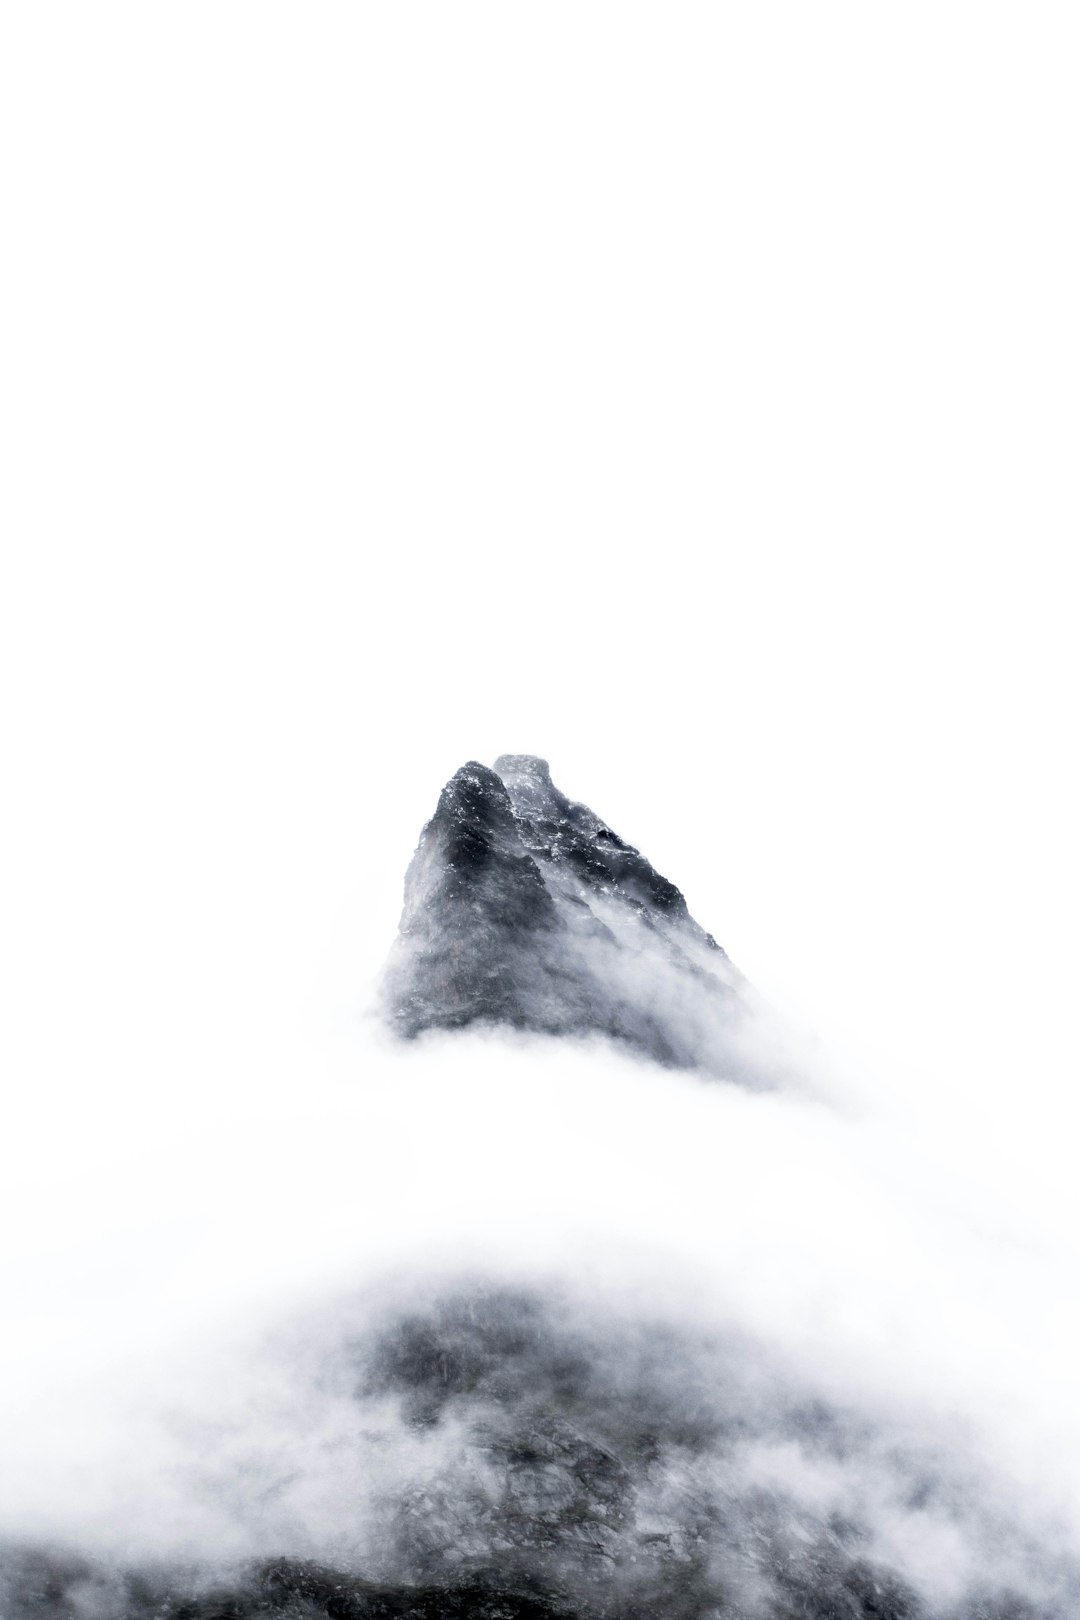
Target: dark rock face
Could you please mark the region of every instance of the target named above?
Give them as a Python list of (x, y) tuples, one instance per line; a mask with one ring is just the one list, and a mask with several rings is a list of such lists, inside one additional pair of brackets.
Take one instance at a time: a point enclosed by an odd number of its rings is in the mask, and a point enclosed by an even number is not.
[[(1054, 1566), (987, 1502), (985, 1483), (923, 1441), (827, 1402), (775, 1366), (762, 1348), (736, 1335), (721, 1340), (658, 1322), (582, 1314), (555, 1295), (473, 1286), (391, 1319), (358, 1352), (360, 1398), (396, 1396), (408, 1425), (456, 1436), (441, 1473), (391, 1509), (392, 1539), (400, 1565), (419, 1583), (448, 1583), (494, 1569), (582, 1620), (890, 1620), (1013, 1620), (1073, 1613), (1080, 1591), (1074, 1571)], [(1048, 1592), (1042, 1607), (1030, 1607), (987, 1571), (979, 1573), (961, 1604), (935, 1604), (881, 1554), (881, 1520), (947, 1525), (967, 1552), (1008, 1550), (1011, 1567)], [(790, 1487), (760, 1472), (761, 1457), (789, 1457)], [(847, 1482), (833, 1493), (797, 1483), (813, 1472)]]
[[(440, 1291), (401, 1280), (397, 1304), (363, 1307), (310, 1330), (315, 1350), (286, 1388), (306, 1423), (312, 1386), (335, 1395), (333, 1433), (323, 1451), (268, 1440), (269, 1459), (238, 1451), (238, 1472), (208, 1478), (226, 1530), (249, 1527), (266, 1501), (283, 1504), (266, 1537), (234, 1543), (273, 1554), (228, 1567), (208, 1553), (199, 1566), (106, 1565), (80, 1552), (46, 1546), (0, 1546), (0, 1620), (1074, 1620), (1080, 1612), (1079, 1573), (1014, 1523), (1003, 1495), (970, 1463), (884, 1415), (841, 1406), (787, 1372), (758, 1344), (562, 1296), (560, 1292), (470, 1282)], [(682, 893), (593, 813), (555, 788), (544, 760), (517, 755), (462, 767), (445, 787), (408, 871), (402, 927), (386, 982), (387, 1010), (401, 1034), (499, 1024), (555, 1037), (608, 1036), (656, 1062), (764, 1086), (779, 1078), (761, 1059), (748, 990), (721, 948), (691, 917)], [(938, 1582), (924, 1546), (952, 1548), (955, 1584)]]
[(391, 1023), (405, 1036), (475, 1024), (504, 1025), (551, 1035), (609, 1037), (668, 1067), (693, 1068), (760, 1087), (776, 1082), (754, 1045), (745, 983), (715, 940), (691, 916), (681, 891), (587, 807), (570, 801), (552, 782), (546, 761), (528, 755), (504, 755), (492, 769), (470, 761), (447, 783), (408, 870), (399, 936), (386, 977), (385, 1000)]
[(115, 1574), (85, 1559), (39, 1550), (12, 1556), (0, 1581), (0, 1592), (6, 1596), (5, 1620), (258, 1620), (457, 1620), (572, 1620), (573, 1612), (558, 1598), (489, 1571), (477, 1571), (455, 1580), (429, 1585), (386, 1585), (308, 1560), (282, 1558), (257, 1565), (232, 1582), (191, 1583), (190, 1577), (158, 1571)]
[[(357, 1506), (351, 1557), (337, 1564), (290, 1552), (227, 1574), (156, 1568), (108, 1570), (78, 1555), (26, 1548), (0, 1557), (0, 1611), (7, 1620), (344, 1620), (867, 1620), (1062, 1620), (1077, 1613), (1080, 1589), (1069, 1571), (1053, 1567), (986, 1503), (983, 1482), (905, 1436), (824, 1401), (780, 1373), (759, 1348), (734, 1336), (724, 1342), (658, 1322), (608, 1318), (548, 1293), (471, 1285), (386, 1312), (326, 1350), (327, 1362), (366, 1414), (395, 1413), (396, 1428), (379, 1443), (408, 1448), (414, 1435), (425, 1460), (411, 1479), (396, 1479), (380, 1501)], [(945, 1526), (976, 1571), (961, 1601), (935, 1602), (883, 1553), (880, 1536), (907, 1516), (911, 1527)], [(1039, 1603), (1020, 1598), (986, 1568), (1003, 1554)], [(781, 1460), (780, 1475), (763, 1470), (762, 1459)]]

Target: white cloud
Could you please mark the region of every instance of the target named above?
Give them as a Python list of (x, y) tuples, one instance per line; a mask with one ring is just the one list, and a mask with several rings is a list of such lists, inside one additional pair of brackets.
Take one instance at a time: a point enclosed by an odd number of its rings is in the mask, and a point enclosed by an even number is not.
[[(1012, 1479), (1077, 1511), (1075, 1089), (1078, 874), (1072, 590), (1078, 243), (1073, 211), (1075, 15), (978, 7), (671, 9), (550, 7), (534, 19), (496, 7), (296, 11), (241, 5), (164, 15), (131, 6), (10, 9), (0, 59), (5, 201), (5, 577), (0, 595), (5, 1133), (4, 1407), (21, 1464), (4, 1511), (76, 1525), (104, 1499), (61, 1483), (134, 1463), (115, 1404), (129, 1387), (153, 1400), (155, 1356), (316, 1298), (385, 1266), (439, 1253), (540, 1269), (567, 1265), (743, 1320), (839, 1386), (970, 1416)], [(398, 1061), (356, 1030), (355, 1006), (393, 938), (403, 870), (442, 782), (463, 760), (523, 748), (549, 756), (557, 782), (642, 847), (756, 984), (843, 1055), (846, 1108), (712, 1092), (605, 1057), (435, 1045)]]

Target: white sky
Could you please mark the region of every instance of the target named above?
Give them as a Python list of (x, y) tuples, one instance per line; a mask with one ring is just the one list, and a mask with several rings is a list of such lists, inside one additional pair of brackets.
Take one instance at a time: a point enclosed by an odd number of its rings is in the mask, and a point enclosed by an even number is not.
[(115, 1039), (118, 1007), (156, 1031), (265, 990), (275, 1007), (320, 973), (331, 913), (373, 967), (394, 927), (400, 875), (442, 780), (464, 757), (533, 750), (688, 891), (693, 908), (757, 981), (830, 1035), (893, 1045), (924, 1063), (973, 1043), (982, 1061), (1054, 1060), (1075, 978), (1074, 617), (1078, 339), (1076, 12), (1069, 6), (213, 5), (14, 5), (3, 21), (5, 515), (4, 663), (9, 991), (44, 1062)]
[(3, 406), (3, 901), (9, 1153), (62, 1225), (81, 1216), (86, 1184), (54, 1166), (97, 1154), (138, 1097), (137, 1136), (167, 1168), (187, 1149), (170, 1122), (192, 1088), (249, 1098), (256, 1049), (347, 1037), (394, 933), (404, 868), (444, 780), (463, 759), (530, 750), (683, 888), (696, 915), (767, 994), (933, 1135), (938, 1112), (971, 1121), (992, 1180), (1023, 1173), (1066, 1197), (1076, 1121), (1076, 451), (1078, 436), (1077, 12), (1066, 4), (417, 5), (27, 4), (5, 7), (0, 42)]

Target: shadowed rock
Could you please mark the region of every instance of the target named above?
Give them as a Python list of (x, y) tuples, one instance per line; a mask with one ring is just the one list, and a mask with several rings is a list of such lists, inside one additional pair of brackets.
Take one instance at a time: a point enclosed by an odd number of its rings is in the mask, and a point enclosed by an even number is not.
[(405, 1037), (475, 1024), (503, 1025), (550, 1035), (609, 1037), (666, 1066), (695, 1069), (761, 1087), (777, 1080), (754, 1047), (747, 985), (712, 936), (693, 919), (681, 891), (586, 806), (571, 801), (553, 784), (547, 762), (531, 755), (503, 755), (492, 769), (473, 761), (462, 767), (446, 786), (406, 874), (404, 911), (385, 981), (385, 1007), (393, 1026)]
[[(345, 1323), (317, 1361), (316, 1377), (331, 1379), (366, 1416), (352, 1444), (371, 1444), (369, 1462), (380, 1479), (381, 1427), (393, 1413), (393, 1445), (414, 1461), (374, 1494), (354, 1498), (343, 1557), (299, 1555), (293, 1546), (238, 1568), (108, 1567), (80, 1554), (44, 1547), (0, 1550), (0, 1614), (11, 1620), (522, 1620), (1074, 1620), (1080, 1595), (1075, 1571), (1038, 1548), (1004, 1515), (980, 1473), (909, 1430), (815, 1395), (748, 1340), (591, 1310), (550, 1291), (469, 1284), (362, 1315), (354, 1332)], [(969, 1572), (960, 1599), (936, 1601), (897, 1560), (895, 1544), (918, 1551), (920, 1540), (945, 1530)], [(305, 1494), (301, 1468), (284, 1462), (280, 1490)], [(339, 1488), (346, 1494), (355, 1475), (343, 1456)], [(237, 1511), (244, 1513), (242, 1474), (237, 1485)], [(1015, 1583), (1040, 1597), (1019, 1597)]]
[[(473, 1281), (434, 1293), (423, 1283), (314, 1327), (311, 1361), (299, 1355), (287, 1389), (305, 1423), (312, 1387), (339, 1396), (330, 1444), (280, 1444), (271, 1427), (265, 1455), (228, 1447), (193, 1478), (192, 1495), (220, 1503), (224, 1530), (261, 1555), (230, 1567), (213, 1545), (181, 1566), (98, 1561), (81, 1550), (26, 1544), (0, 1548), (0, 1620), (1073, 1620), (1080, 1611), (1078, 1572), (1001, 1506), (1007, 1499), (974, 1463), (900, 1421), (825, 1397), (749, 1340), (569, 1300), (552, 1288), (491, 1286)], [(498, 1024), (554, 1036), (606, 1036), (653, 1060), (761, 1086), (778, 1077), (763, 1060), (748, 989), (719, 946), (693, 919), (681, 891), (586, 807), (556, 789), (545, 760), (506, 754), (492, 768), (470, 761), (446, 785), (409, 868), (400, 932), (386, 979), (387, 1012), (401, 1034)], [(952, 1547), (962, 1596), (938, 1597), (921, 1548)], [(276, 1515), (256, 1542), (242, 1536), (265, 1510)]]

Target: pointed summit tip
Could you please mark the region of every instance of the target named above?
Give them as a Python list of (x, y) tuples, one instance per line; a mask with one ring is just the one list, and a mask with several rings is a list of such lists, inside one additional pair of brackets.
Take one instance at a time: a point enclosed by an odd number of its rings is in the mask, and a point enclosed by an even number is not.
[(472, 759), (460, 767), (447, 782), (442, 791), (441, 802), (451, 802), (477, 800), (493, 796), (498, 800), (506, 799), (506, 790), (500, 775), (489, 767)]
[(557, 820), (568, 807), (568, 802), (553, 784), (548, 761), (542, 757), (525, 754), (503, 754), (497, 759), (494, 768), (508, 792), (516, 814), (520, 816)]
[(488, 766), (476, 761), (469, 761), (458, 769), (443, 788), (435, 814), (427, 830), (438, 829), (452, 838), (517, 845), (517, 836), (510, 796), (500, 776)]
[(741, 977), (715, 942), (694, 920), (679, 889), (585, 805), (569, 799), (552, 781), (548, 761), (539, 755), (501, 754), (493, 768), (471, 759), (448, 780), (407, 873), (402, 921), (385, 982), (385, 1003), (392, 1025), (404, 1035), (475, 1024), (501, 1024), (548, 1035), (602, 1037), (623, 1043), (664, 1066), (699, 1069), (759, 1086), (763, 1081), (741, 1060), (735, 1030), (743, 1012)]
[(496, 773), (505, 779), (506, 775), (517, 776), (527, 776), (550, 784), (550, 767), (547, 759), (527, 754), (503, 754), (496, 759), (494, 767)]

